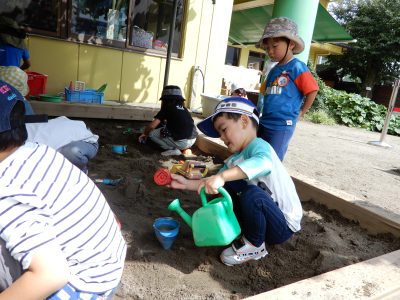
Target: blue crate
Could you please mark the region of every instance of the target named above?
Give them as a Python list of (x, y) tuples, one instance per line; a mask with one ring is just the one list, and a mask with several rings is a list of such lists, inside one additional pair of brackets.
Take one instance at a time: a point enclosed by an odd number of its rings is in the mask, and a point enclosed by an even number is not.
[(104, 100), (104, 93), (102, 92), (97, 92), (96, 90), (88, 89), (87, 89), (83, 91), (78, 91), (70, 90), (67, 88), (65, 88), (65, 100), (70, 102), (74, 102), (91, 103), (103, 104)]

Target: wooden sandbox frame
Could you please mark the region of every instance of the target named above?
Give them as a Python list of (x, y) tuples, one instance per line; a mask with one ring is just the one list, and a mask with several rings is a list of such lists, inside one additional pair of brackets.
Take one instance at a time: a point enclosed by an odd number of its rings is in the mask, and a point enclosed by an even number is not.
[[(292, 300), (349, 299), (367, 299), (394, 300), (400, 299), (400, 249), (393, 252), (362, 262), (351, 265), (300, 281), (263, 293), (247, 298), (252, 300), (271, 299), (284, 300), (288, 299)], [(339, 212), (345, 218), (356, 221), (371, 234), (384, 233), (392, 233), (395, 237), (400, 237), (400, 223), (396, 221), (357, 204), (358, 199), (352, 195), (336, 189), (300, 174), (291, 174), (298, 193), (302, 201), (313, 200)], [(35, 112), (39, 114), (47, 114), (51, 116), (63, 116), (81, 118), (93, 118), (116, 119), (143, 121), (150, 121), (159, 109), (153, 105), (124, 105), (116, 102), (103, 105), (75, 103), (53, 103), (37, 101), (30, 101)], [(196, 144), (201, 151), (215, 155), (223, 159), (231, 155), (226, 147), (200, 134), (197, 140)]]

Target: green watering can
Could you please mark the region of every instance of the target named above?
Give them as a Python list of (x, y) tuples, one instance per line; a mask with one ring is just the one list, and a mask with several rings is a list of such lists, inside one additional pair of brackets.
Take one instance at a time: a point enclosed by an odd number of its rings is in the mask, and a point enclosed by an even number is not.
[(169, 204), (168, 209), (177, 212), (192, 229), (194, 241), (196, 246), (221, 246), (230, 244), (241, 232), (241, 228), (233, 211), (233, 207), (232, 200), (228, 192), (224, 188), (220, 187), (218, 190), (222, 195), (222, 197), (216, 198), (209, 202), (207, 202), (207, 198), (203, 187), (200, 194), (202, 203), (202, 207), (198, 209), (194, 212), (193, 217), (191, 217), (181, 208), (179, 200), (177, 198)]

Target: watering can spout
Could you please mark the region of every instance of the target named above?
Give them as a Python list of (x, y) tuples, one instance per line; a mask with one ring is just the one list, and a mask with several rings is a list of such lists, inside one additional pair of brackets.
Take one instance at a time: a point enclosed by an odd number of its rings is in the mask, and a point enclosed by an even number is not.
[(172, 211), (176, 211), (187, 224), (191, 229), (192, 227), (192, 217), (191, 217), (181, 208), (180, 204), (179, 199), (175, 199), (169, 204), (168, 209)]

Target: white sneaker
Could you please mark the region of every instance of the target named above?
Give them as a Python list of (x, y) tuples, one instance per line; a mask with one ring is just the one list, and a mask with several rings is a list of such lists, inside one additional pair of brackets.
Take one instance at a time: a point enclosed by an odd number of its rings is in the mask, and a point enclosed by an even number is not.
[(258, 260), (266, 256), (268, 253), (265, 247), (264, 241), (261, 246), (257, 247), (253, 245), (243, 236), (239, 239), (234, 241), (231, 246), (223, 251), (220, 256), (221, 261), (226, 265), (231, 266), (241, 264), (250, 260)]
[(171, 149), (173, 150), (168, 150), (161, 152), (161, 155), (165, 156), (180, 155), (182, 154), (180, 150), (178, 149)]

